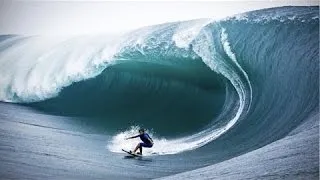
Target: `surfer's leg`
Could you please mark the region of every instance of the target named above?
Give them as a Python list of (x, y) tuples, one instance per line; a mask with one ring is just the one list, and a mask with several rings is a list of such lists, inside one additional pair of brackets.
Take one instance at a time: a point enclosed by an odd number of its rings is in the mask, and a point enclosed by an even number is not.
[[(136, 147), (133, 152), (134, 154), (138, 149), (139, 147), (140, 149), (141, 144), (140, 146), (140, 142)], [(141, 150), (140, 151), (141, 153)]]
[(140, 149), (140, 153), (142, 156), (142, 147), (140, 143), (139, 151)]
[(140, 153), (142, 156), (142, 149), (143, 143), (139, 143), (136, 148), (135, 151), (138, 149), (139, 149), (139, 153), (138, 154)]
[(150, 148), (154, 145), (150, 144), (147, 144), (143, 142), (141, 143), (139, 143), (140, 154), (142, 155), (142, 147), (145, 147)]
[[(139, 143), (136, 147), (134, 151), (133, 152), (133, 153), (137, 153), (135, 152), (139, 149), (140, 154), (142, 155), (142, 149), (143, 143)], [(138, 154), (139, 154), (139, 153), (138, 152)]]

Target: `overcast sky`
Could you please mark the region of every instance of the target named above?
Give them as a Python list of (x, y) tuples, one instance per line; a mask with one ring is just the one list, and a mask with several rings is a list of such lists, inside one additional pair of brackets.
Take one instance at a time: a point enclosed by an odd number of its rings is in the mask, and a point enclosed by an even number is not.
[(126, 31), (144, 26), (168, 22), (202, 18), (220, 18), (247, 11), (272, 7), (294, 5), (319, 5), (319, 1), (308, 1), (304, 0), (298, 1), (232, 1), (182, 2), (182, 1), (171, 2), (167, 1), (157, 2), (128, 1), (106, 2), (97, 1), (93, 2), (83, 1), (79, 2), (73, 1), (16, 1), (0, 0), (0, 34), (48, 35), (73, 35), (86, 34), (109, 33), (114, 33)]

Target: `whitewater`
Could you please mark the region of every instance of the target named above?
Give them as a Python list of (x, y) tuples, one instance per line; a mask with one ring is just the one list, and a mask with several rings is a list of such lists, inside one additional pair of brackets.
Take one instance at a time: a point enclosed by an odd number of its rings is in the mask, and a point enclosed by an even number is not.
[[(1, 109), (0, 113), (1, 131), (0, 149), (1, 157), (0, 174), (8, 178), (21, 178), (26, 176), (32, 179), (38, 179), (52, 177), (84, 179), (147, 179), (164, 177), (170, 179), (200, 179), (199, 172), (207, 179), (250, 178), (279, 179), (302, 178), (317, 179), (319, 175), (318, 155), (319, 92), (319, 7), (281, 7), (248, 12), (220, 20), (204, 19), (168, 23), (141, 28), (126, 34), (118, 35), (80, 36), (74, 37), (54, 37), (7, 35), (0, 36), (0, 93)], [(141, 160), (124, 158), (121, 149), (133, 149), (140, 140), (127, 141), (125, 138), (136, 134), (140, 127), (146, 128), (149, 134), (153, 137), (155, 144), (153, 148), (144, 150), (144, 156)], [(37, 165), (39, 160), (47, 163), (42, 167)], [(228, 168), (234, 169), (234, 173), (225, 173)], [(30, 168), (44, 173), (31, 173)], [(274, 164), (268, 163), (275, 158)]]

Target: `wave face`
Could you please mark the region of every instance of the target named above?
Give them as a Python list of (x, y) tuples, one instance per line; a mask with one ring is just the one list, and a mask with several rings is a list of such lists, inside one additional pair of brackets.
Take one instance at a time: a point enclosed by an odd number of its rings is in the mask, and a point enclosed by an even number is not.
[[(47, 113), (63, 115), (98, 118), (98, 124), (106, 124), (111, 132), (123, 126), (128, 129), (115, 135), (112, 142), (107, 145), (110, 151), (117, 152), (124, 147), (132, 148), (136, 142), (129, 143), (124, 141), (123, 137), (133, 134), (138, 127), (133, 125), (143, 126), (154, 130), (155, 146), (145, 154), (173, 154), (201, 147), (215, 140), (241, 145), (241, 151), (260, 147), (283, 137), (300, 124), (312, 114), (318, 112), (319, 86), (319, 7), (283, 7), (250, 12), (218, 21), (206, 19), (164, 24), (143, 28), (122, 36), (116, 37), (101, 36), (97, 37), (55, 38), (8, 36), (0, 36), (0, 71), (1, 75), (0, 88), (0, 101), (19, 103), (34, 107)], [(156, 137), (160, 134), (166, 138)]]

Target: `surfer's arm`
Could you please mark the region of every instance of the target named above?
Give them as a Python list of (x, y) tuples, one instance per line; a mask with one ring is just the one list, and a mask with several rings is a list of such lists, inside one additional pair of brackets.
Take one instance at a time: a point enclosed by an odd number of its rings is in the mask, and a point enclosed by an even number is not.
[(153, 140), (150, 138), (148, 138), (151, 143), (154, 144)]
[(135, 135), (137, 136), (134, 136), (126, 138), (127, 139), (131, 139), (139, 137), (139, 135)]
[(152, 139), (148, 134), (147, 136), (148, 140), (153, 144), (154, 143)]

